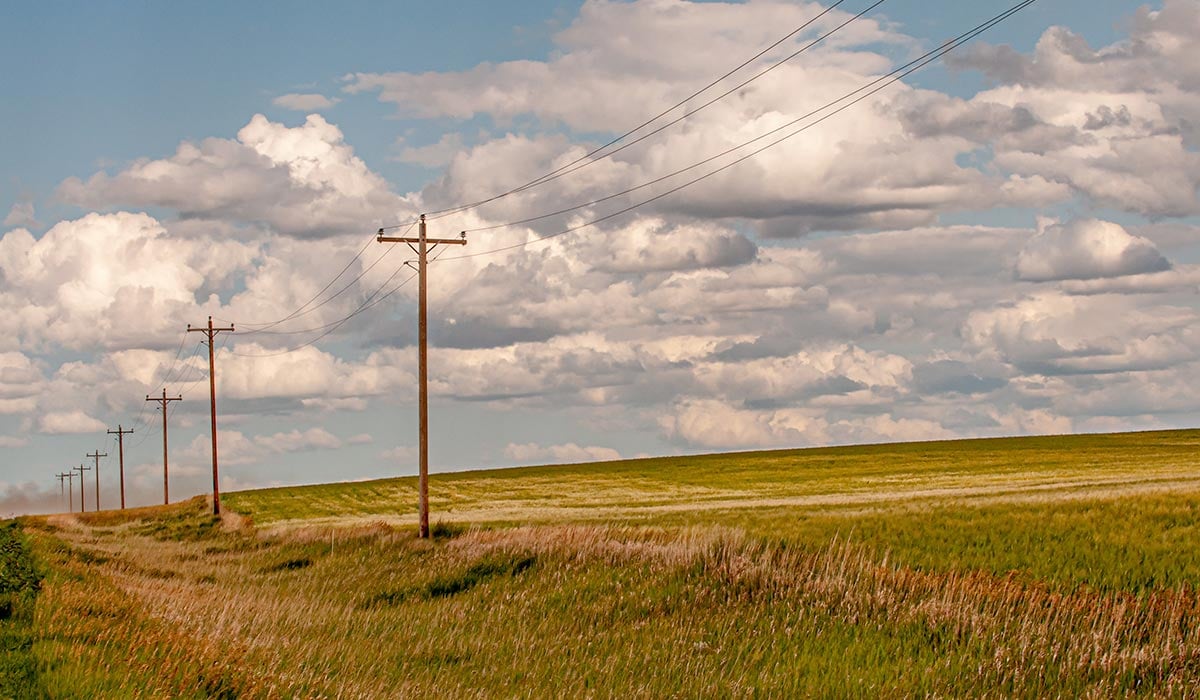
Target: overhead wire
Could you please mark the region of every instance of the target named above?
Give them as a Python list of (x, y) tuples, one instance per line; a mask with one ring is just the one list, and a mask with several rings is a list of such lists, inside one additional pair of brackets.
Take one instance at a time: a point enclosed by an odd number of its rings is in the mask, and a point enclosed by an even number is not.
[(266, 353), (243, 353), (232, 350), (227, 351), (234, 356), (256, 358), (281, 356), (310, 346), (329, 335), (353, 318), (381, 303), (413, 279), (417, 274), (415, 272), (387, 293), (375, 300), (375, 298), (400, 272), (405, 267), (402, 265), (395, 270), (391, 276), (356, 309), (346, 316), (334, 322), (315, 330), (325, 329), (321, 334), (300, 345), (276, 352)]
[(445, 261), (474, 258), (524, 247), (596, 225), (663, 198), (729, 169), (825, 121), (835, 115), (864, 100), (933, 62), (1035, 2), (1037, 0), (1023, 0), (1010, 8), (920, 57), (840, 98), (806, 115), (762, 135), (675, 172), (604, 198), (547, 214), (507, 224), (469, 229), (465, 232), (492, 230), (537, 220), (582, 208), (636, 191), (670, 178), (738, 150), (823, 111), (874, 85), (874, 88), (812, 122), (789, 133), (718, 168), (635, 204), (559, 231), (507, 246), (449, 257)]
[[(262, 326), (258, 328), (252, 328), (247, 331), (241, 331), (240, 335), (244, 336), (260, 333), (272, 333), (269, 329), (295, 318), (306, 315), (327, 304), (345, 292), (368, 273), (391, 252), (390, 247), (365, 269), (352, 281), (330, 296), (314, 306), (308, 308), (313, 302), (332, 287), (366, 251), (376, 234), (373, 233), (371, 237), (349, 262), (345, 265), (341, 271), (310, 299), (284, 318), (268, 323), (251, 323), (235, 321), (227, 319), (217, 319), (222, 321), (245, 326)], [(292, 333), (305, 331), (277, 331), (274, 333)], [(410, 231), (415, 222), (408, 227)]]
[[(1023, 0), (1012, 7), (900, 67), (819, 108), (755, 138), (675, 172), (607, 197), (563, 210), (517, 222), (473, 229), (467, 231), (492, 230), (571, 211), (633, 192), (713, 161), (781, 131), (857, 95), (858, 97), (829, 112), (818, 119), (787, 134), (716, 169), (652, 197), (616, 211), (557, 232), (512, 245), (483, 251), (446, 257), (446, 261), (479, 257), (522, 247), (577, 231), (603, 222), (668, 196), (737, 165), (819, 124), (926, 66), (1036, 1)], [(382, 302), (411, 280), (411, 276), (381, 298), (374, 298), (399, 272), (403, 264), (362, 304), (347, 316), (320, 327), (297, 332), (325, 331), (318, 336), (298, 346), (271, 353), (252, 354), (229, 351), (235, 355), (249, 357), (269, 357), (287, 354), (311, 345), (335, 331), (346, 322)], [(433, 259), (442, 257), (444, 251)]]
[[(757, 74), (697, 107), (643, 135), (612, 150), (599, 157), (588, 160), (568, 169), (560, 169), (561, 172), (537, 181), (537, 186), (560, 178), (599, 162), (631, 147), (685, 120), (783, 65), (788, 61), (811, 48), (864, 15), (887, 0), (877, 0), (874, 3), (792, 54), (783, 60), (772, 65)], [(431, 217), (437, 219), (449, 214), (443, 214)], [(517, 191), (524, 191), (527, 187)]]
[[(819, 108), (754, 138), (681, 169), (614, 194), (560, 210), (503, 224), (467, 229), (468, 232), (486, 231), (533, 222), (608, 201), (648, 187), (731, 154), (818, 114), (854, 96), (858, 96), (815, 120), (722, 166), (651, 197), (621, 209), (560, 231), (512, 245), (448, 257), (446, 261), (478, 257), (520, 248), (596, 225), (673, 194), (727, 170), (817, 125), (868, 98), (939, 59), (1037, 1), (1023, 0), (1008, 9), (908, 63)], [(604, 145), (544, 176), (505, 193), (457, 208), (437, 211), (431, 214), (436, 218), (475, 207), (574, 172), (572, 167), (616, 144), (727, 78), (805, 28), (845, 0), (840, 0), (819, 15), (681, 102)], [(316, 328), (294, 331), (275, 331), (279, 334), (323, 331), (320, 335), (298, 346), (277, 352), (261, 354), (241, 353), (229, 348), (229, 354), (245, 357), (269, 357), (287, 354), (312, 345), (335, 331), (351, 319), (377, 306), (415, 278), (415, 272), (383, 295), (379, 295), (410, 261), (400, 266), (353, 311), (343, 318)], [(310, 309), (310, 305), (331, 288), (369, 248), (369, 240), (335, 277), (307, 301), (286, 317), (267, 324), (242, 324), (263, 326), (241, 334), (268, 333), (270, 328), (324, 306), (356, 283), (387, 255), (382, 255), (356, 278), (337, 292)], [(663, 130), (744, 86), (746, 82), (662, 127), (604, 155), (609, 156)], [(186, 339), (186, 333), (161, 383), (167, 385), (179, 362)], [(134, 450), (160, 429), (141, 430), (139, 439), (129, 447)], [(879, 0), (838, 27), (842, 28), (883, 2)], [(135, 419), (135, 426), (147, 428), (149, 424), (141, 420), (145, 410), (145, 403)], [(200, 343), (182, 367), (192, 370), (191, 361), (204, 343)], [(779, 66), (780, 62), (750, 79), (755, 79)], [(431, 263), (441, 259), (448, 247), (432, 259)], [(203, 379), (203, 375), (184, 386), (189, 387)], [(222, 339), (221, 350), (225, 350), (227, 336)], [(183, 379), (181, 374), (174, 377), (174, 382)], [(783, 60), (791, 60), (800, 50)], [(168, 408), (168, 418), (174, 412)]]
[[(588, 161), (606, 149), (622, 141), (711, 89), (805, 29), (845, 2), (847, 0), (837, 0), (822, 11), (740, 64), (674, 104), (629, 130), (570, 162), (535, 179), (507, 191), (465, 204), (426, 213), (427, 219), (441, 218), (447, 215), (475, 208), (525, 190), (561, 176), (561, 172), (584, 161)], [(683, 118), (690, 116), (799, 55), (816, 43), (809, 45), (780, 60), (770, 68), (702, 106), (689, 112)], [(381, 228), (381, 230), (390, 230), (410, 226), (418, 220)], [(820, 38), (822, 40), (866, 12), (866, 10)], [(885, 0), (878, 0), (868, 11)], [(603, 155), (602, 159), (618, 151)]]
[[(886, 1), (879, 0), (806, 45), (736, 86), (663, 126), (596, 159), (593, 157), (692, 100), (741, 70), (816, 22), (846, 1), (838, 0), (740, 64), (678, 102), (630, 130), (563, 166), (517, 188), (463, 207), (432, 212), (428, 217), (437, 218), (495, 200), (566, 175), (633, 145), (693, 115), (798, 56)], [(306, 314), (328, 303), (350, 288), (386, 256), (386, 252), (349, 284), (315, 306), (308, 308), (338, 280), (363, 254), (370, 243), (369, 239), (364, 245), (333, 279), (302, 305), (285, 317), (268, 323), (239, 322), (243, 325), (262, 326), (243, 332), (242, 336), (260, 333), (271, 333), (270, 329), (292, 319)], [(276, 334), (295, 334), (311, 332), (311, 329), (290, 331), (277, 331)], [(380, 231), (404, 227), (405, 223), (396, 226), (382, 227)], [(409, 230), (418, 222), (414, 220), (407, 223)], [(237, 325), (237, 320), (217, 319)]]

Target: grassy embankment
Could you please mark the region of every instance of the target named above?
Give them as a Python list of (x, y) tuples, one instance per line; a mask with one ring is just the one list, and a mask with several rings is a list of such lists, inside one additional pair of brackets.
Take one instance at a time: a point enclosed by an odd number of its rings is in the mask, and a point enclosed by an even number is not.
[(1199, 431), (881, 446), (668, 459), (435, 476), (433, 507), (447, 537), (428, 543), (412, 538), (412, 479), (229, 494), (226, 506), (252, 518), (213, 522), (199, 500), (165, 509), (25, 520), (36, 553), (48, 571), (37, 605), (32, 648), (40, 685), (50, 696), (190, 696), (573, 695), (788, 695), (967, 694), (1105, 696), (1136, 692), (1194, 696), (1200, 677), (1200, 543), (1196, 515), (1200, 512)]

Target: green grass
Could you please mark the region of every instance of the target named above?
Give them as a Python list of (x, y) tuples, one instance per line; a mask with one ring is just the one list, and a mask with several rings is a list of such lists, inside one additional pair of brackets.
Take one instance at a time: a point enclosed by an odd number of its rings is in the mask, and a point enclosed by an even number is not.
[(33, 619), (35, 601), (41, 586), (42, 575), (35, 565), (19, 521), (11, 521), (0, 526), (0, 697), (13, 698), (33, 698), (42, 697), (33, 645), (35, 634)]
[(1200, 691), (1200, 464), (1200, 430), (1155, 433), (950, 442), (733, 454), (437, 475), (433, 480), (435, 539), (415, 539), (415, 485), (411, 478), (227, 494), (225, 519), (211, 518), (203, 498), (169, 507), (27, 520), (26, 536), (46, 572), (34, 614), (30, 650), (38, 686), (50, 697), (569, 696), (699, 697), (1090, 696), (1196, 696)]
[[(486, 526), (550, 523), (616, 523), (664, 526), (720, 524), (792, 544), (815, 545), (839, 536), (927, 571), (982, 570), (998, 574), (1016, 571), (1057, 584), (1135, 590), (1200, 583), (1200, 430), (1122, 434), (974, 440), (743, 453), (443, 474), (433, 476), (431, 504), (435, 519)], [(413, 478), (240, 492), (226, 496), (225, 506), (252, 517), (257, 525), (285, 527), (292, 523), (381, 521), (396, 525), (414, 523), (416, 490)]]

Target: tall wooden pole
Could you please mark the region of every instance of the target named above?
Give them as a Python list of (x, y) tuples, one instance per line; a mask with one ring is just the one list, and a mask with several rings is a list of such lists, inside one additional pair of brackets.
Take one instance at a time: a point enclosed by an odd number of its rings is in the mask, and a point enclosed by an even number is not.
[(132, 429), (125, 431), (119, 423), (117, 431), (108, 430), (107, 434), (114, 434), (118, 435), (119, 453), (120, 489), (120, 501), (122, 510), (126, 508), (125, 495), (125, 488), (123, 464), (123, 438), (125, 434), (131, 434), (135, 431)]
[(69, 500), (68, 502), (65, 489), (65, 485), (67, 477), (67, 473), (60, 473), (55, 476), (60, 482), (60, 499), (69, 505)]
[(82, 513), (86, 512), (84, 480), (84, 472), (92, 469), (89, 467), (85, 467), (81, 464), (76, 470), (80, 472), (81, 484), (80, 494), (81, 496), (81, 508), (80, 512)]
[(163, 388), (161, 398), (147, 396), (145, 401), (151, 401), (159, 403), (163, 422), (162, 430), (163, 438), (164, 492), (164, 505), (169, 504), (168, 463), (168, 441), (167, 422), (168, 404), (172, 401), (181, 401), (183, 397), (167, 397), (165, 388)]
[(429, 538), (428, 487), (428, 395), (427, 391), (428, 375), (428, 353), (427, 342), (428, 336), (427, 313), (427, 229), (424, 214), (419, 223), (418, 249), (419, 264), (419, 309), (418, 313), (419, 357), (418, 379), (419, 383), (419, 537)]
[(222, 328), (214, 328), (212, 316), (208, 316), (207, 328), (198, 327), (194, 328), (188, 324), (187, 332), (200, 332), (205, 333), (207, 340), (210, 370), (211, 447), (213, 484), (213, 515), (220, 515), (220, 500), (217, 443), (216, 399), (215, 386), (214, 337), (218, 332), (234, 332), (234, 327)]
[(97, 512), (101, 510), (100, 505), (99, 470), (99, 457), (108, 457), (107, 453), (99, 453), (97, 449), (94, 453), (84, 455), (95, 459), (95, 467), (94, 471), (95, 477), (95, 492), (96, 510)]
[(429, 538), (428, 473), (428, 372), (427, 275), (428, 255), (438, 245), (466, 245), (465, 232), (460, 239), (428, 239), (425, 215), (421, 214), (417, 238), (395, 237), (385, 237), (381, 228), (377, 237), (378, 242), (402, 242), (408, 244), (418, 255), (419, 298), (418, 303), (418, 331), (419, 359), (418, 363), (419, 405), (419, 537)]

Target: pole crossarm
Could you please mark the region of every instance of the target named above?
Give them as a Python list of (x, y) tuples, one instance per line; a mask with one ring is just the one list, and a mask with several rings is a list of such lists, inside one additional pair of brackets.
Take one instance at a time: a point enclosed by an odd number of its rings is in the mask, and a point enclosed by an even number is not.
[(163, 427), (162, 431), (163, 439), (164, 494), (164, 505), (169, 504), (168, 467), (168, 438), (167, 427), (168, 405), (171, 401), (182, 401), (181, 395), (176, 397), (168, 397), (165, 388), (163, 388), (161, 397), (156, 397), (146, 396), (146, 401), (159, 403), (162, 415)]
[[(395, 237), (377, 236), (377, 242), (420, 244), (421, 238), (401, 237)], [(464, 239), (436, 239), (426, 238), (425, 243), (430, 246), (439, 245), (466, 245), (467, 241)]]
[(418, 373), (419, 395), (419, 537), (429, 538), (428, 467), (429, 436), (428, 425), (428, 362), (427, 279), (428, 253), (438, 245), (466, 245), (466, 232), (462, 233), (458, 239), (432, 239), (427, 236), (426, 216), (422, 214), (420, 218), (417, 238), (383, 236), (383, 229), (378, 230), (377, 241), (383, 243), (405, 243), (418, 255), (419, 296), (418, 303), (419, 369)]
[(187, 332), (200, 332), (205, 334), (207, 341), (209, 359), (211, 422), (211, 447), (213, 482), (213, 515), (220, 515), (220, 501), (218, 463), (215, 378), (214, 341), (215, 336), (221, 332), (236, 332), (232, 324), (228, 327), (214, 327), (211, 314), (208, 318), (207, 327), (193, 327), (188, 323)]
[(120, 490), (120, 501), (122, 510), (126, 508), (125, 495), (125, 488), (123, 462), (123, 436), (134, 433), (134, 429), (130, 429), (126, 430), (119, 424), (117, 431), (111, 430), (107, 430), (107, 434), (118, 436), (119, 452)]

